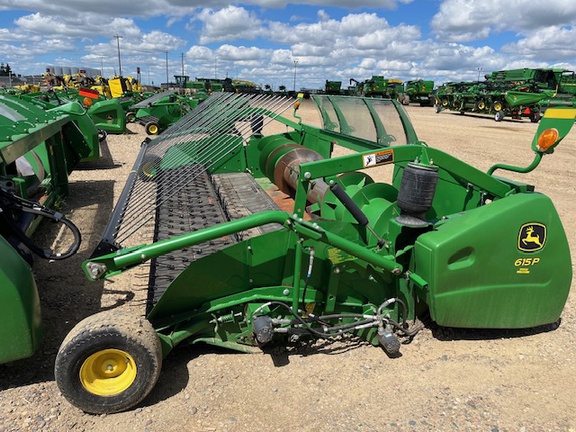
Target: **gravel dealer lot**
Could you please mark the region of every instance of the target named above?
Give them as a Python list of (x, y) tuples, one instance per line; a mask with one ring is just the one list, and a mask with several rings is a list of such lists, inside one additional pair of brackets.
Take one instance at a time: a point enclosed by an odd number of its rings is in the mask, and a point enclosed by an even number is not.
[[(552, 326), (536, 331), (469, 331), (428, 326), (411, 343), (402, 348), (403, 357), (390, 360), (381, 349), (354, 341), (319, 342), (306, 346), (253, 355), (236, 353), (208, 347), (181, 347), (166, 357), (158, 384), (138, 408), (119, 414), (95, 416), (82, 413), (62, 398), (54, 381), (53, 364), (60, 343), (70, 329), (81, 319), (103, 309), (120, 307), (143, 313), (147, 278), (144, 267), (103, 283), (90, 283), (84, 278), (80, 265), (93, 251), (123, 186), (145, 134), (141, 125), (129, 124), (130, 133), (120, 136), (109, 135), (103, 159), (71, 174), (70, 195), (63, 209), (82, 231), (83, 242), (80, 252), (68, 261), (51, 263), (37, 259), (34, 269), (41, 296), (46, 337), (42, 349), (31, 358), (0, 366), (0, 431), (285, 431), (289, 430), (342, 431), (424, 431), (463, 430), (500, 431), (576, 431), (576, 294), (572, 291), (558, 328)], [(433, 108), (412, 106), (407, 108), (420, 139), (486, 171), (495, 161), (525, 166), (531, 162), (530, 142), (538, 125), (507, 119), (497, 124), (491, 118), (447, 112), (435, 114)], [(576, 246), (576, 130), (533, 173), (524, 176), (498, 173), (534, 184), (538, 190), (552, 197), (563, 221), (571, 244)], [(299, 113), (311, 121), (317, 121), (314, 103), (305, 100)]]

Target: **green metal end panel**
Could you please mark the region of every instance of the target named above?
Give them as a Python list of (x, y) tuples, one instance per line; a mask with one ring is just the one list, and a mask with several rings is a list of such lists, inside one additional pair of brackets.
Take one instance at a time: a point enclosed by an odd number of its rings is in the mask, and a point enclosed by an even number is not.
[(292, 246), (295, 242), (294, 234), (286, 230), (279, 230), (241, 242), (193, 262), (172, 282), (147, 317), (153, 324), (161, 320), (169, 320), (171, 316), (188, 313), (192, 315), (202, 307), (207, 308), (218, 305), (222, 298), (237, 295), (257, 287), (277, 286), (282, 284), (287, 260), (286, 255), (292, 255)]
[(2, 319), (2, 326), (0, 326), (0, 364), (31, 356), (35, 351), (41, 342), (42, 336), (40, 301), (31, 268), (9, 244), (4, 238), (0, 236), (0, 253), (3, 263), (0, 269), (0, 315)]
[(413, 263), (413, 271), (428, 281), (428, 289), (425, 295), (433, 319), (442, 326), (473, 328), (527, 328), (554, 322), (559, 318), (568, 296), (572, 276), (571, 261), (567, 239), (558, 215), (550, 199), (543, 195), (534, 193), (514, 195), (491, 203), (482, 207), (452, 216), (434, 231), (421, 235), (416, 242)]
[(88, 112), (94, 123), (97, 128), (113, 134), (121, 134), (126, 132), (126, 117), (120, 101), (116, 99), (108, 99), (110, 100), (97, 101), (91, 106)]

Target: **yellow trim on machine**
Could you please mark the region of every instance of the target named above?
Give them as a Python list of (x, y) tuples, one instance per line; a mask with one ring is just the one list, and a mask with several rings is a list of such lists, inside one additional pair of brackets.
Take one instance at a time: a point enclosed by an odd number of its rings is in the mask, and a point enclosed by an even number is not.
[(545, 111), (544, 117), (548, 118), (561, 119), (571, 119), (576, 118), (576, 109), (549, 108)]

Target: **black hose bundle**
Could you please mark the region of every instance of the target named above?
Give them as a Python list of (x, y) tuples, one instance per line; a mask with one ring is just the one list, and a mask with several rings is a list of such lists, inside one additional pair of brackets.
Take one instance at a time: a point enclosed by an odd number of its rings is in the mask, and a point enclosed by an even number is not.
[[(10, 191), (0, 188), (0, 218), (9, 228), (12, 233), (32, 252), (42, 258), (52, 260), (62, 260), (70, 257), (78, 251), (81, 241), (81, 234), (78, 228), (68, 219), (62, 214), (46, 207), (37, 202), (20, 197)], [(71, 246), (63, 253), (56, 252), (48, 248), (43, 248), (34, 243), (21, 229), (14, 220), (13, 216), (15, 212), (22, 212), (40, 216), (65, 225), (72, 233), (74, 240)]]

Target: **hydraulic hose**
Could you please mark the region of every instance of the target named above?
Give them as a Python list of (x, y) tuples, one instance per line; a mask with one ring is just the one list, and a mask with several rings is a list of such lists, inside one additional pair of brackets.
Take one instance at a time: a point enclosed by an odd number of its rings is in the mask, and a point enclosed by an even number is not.
[(406, 329), (408, 325), (407, 322), (407, 309), (406, 305), (401, 299), (397, 298), (390, 298), (381, 305), (379, 307), (377, 313), (378, 317), (382, 315), (382, 310), (387, 307), (391, 304), (394, 303), (398, 303), (402, 308), (402, 327), (398, 325), (400, 329)]
[(295, 319), (294, 321), (301, 324), (305, 326), (302, 330), (303, 332), (310, 333), (319, 337), (326, 338), (334, 337), (344, 333), (349, 330), (352, 330), (359, 326), (364, 326), (376, 323), (376, 320), (366, 320), (342, 325), (338, 326), (333, 326), (325, 330), (336, 330), (336, 333), (333, 334), (319, 331), (308, 326), (308, 322), (297, 314), (288, 304), (278, 301), (271, 301), (266, 303), (266, 306), (273, 305), (278, 305), (286, 308), (289, 312)]
[[(62, 260), (70, 257), (78, 251), (81, 241), (81, 234), (77, 226), (68, 219), (62, 214), (46, 207), (36, 202), (22, 198), (7, 190), (0, 188), (0, 217), (10, 228), (12, 233), (32, 252), (42, 258), (50, 260)], [(68, 249), (62, 253), (54, 251), (48, 248), (43, 248), (34, 243), (20, 228), (11, 216), (16, 211), (37, 215), (65, 225), (72, 233), (74, 240)]]

